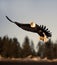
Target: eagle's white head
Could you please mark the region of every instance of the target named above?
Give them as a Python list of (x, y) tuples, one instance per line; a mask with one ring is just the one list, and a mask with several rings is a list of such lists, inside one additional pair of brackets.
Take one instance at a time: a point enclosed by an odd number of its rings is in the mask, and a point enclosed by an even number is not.
[(32, 28), (36, 27), (36, 24), (33, 22), (31, 22), (30, 25)]

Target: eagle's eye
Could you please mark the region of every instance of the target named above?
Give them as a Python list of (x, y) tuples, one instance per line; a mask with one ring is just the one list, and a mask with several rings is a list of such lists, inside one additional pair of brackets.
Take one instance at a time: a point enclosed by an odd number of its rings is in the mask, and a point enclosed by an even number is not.
[(33, 27), (33, 28), (37, 25), (33, 22), (30, 23), (31, 27)]

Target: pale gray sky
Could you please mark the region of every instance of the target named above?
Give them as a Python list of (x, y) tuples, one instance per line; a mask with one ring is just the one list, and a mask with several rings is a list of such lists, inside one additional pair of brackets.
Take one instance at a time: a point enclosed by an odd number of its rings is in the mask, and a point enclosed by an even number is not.
[(39, 26), (41, 24), (42, 26), (42, 24), (47, 26), (48, 29), (49, 27), (49, 29), (52, 33), (52, 39), (53, 41), (57, 39), (57, 0), (0, 0), (0, 36), (4, 37), (2, 36), (7, 35), (12, 38), (15, 37), (19, 40), (20, 43), (22, 43), (26, 35), (27, 36), (28, 36), (30, 40), (33, 40), (35, 44), (37, 44), (39, 40), (38, 37), (39, 37), (38, 34), (33, 33), (25, 31), (21, 29), (14, 24), (9, 22), (5, 17), (6, 15), (11, 19), (18, 22), (25, 23), (30, 23), (32, 21), (38, 24)]

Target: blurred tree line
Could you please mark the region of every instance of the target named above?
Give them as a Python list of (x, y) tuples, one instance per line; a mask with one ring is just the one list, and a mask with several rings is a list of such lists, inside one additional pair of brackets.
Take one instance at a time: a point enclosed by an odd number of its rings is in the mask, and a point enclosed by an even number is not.
[(31, 59), (33, 57), (38, 57), (43, 58), (47, 57), (49, 59), (53, 59), (57, 58), (57, 42), (53, 43), (50, 38), (49, 41), (45, 43), (44, 43), (40, 41), (38, 42), (37, 47), (37, 53), (34, 48), (34, 44), (32, 40), (30, 44), (29, 40), (30, 39), (26, 36), (22, 45), (22, 47), (21, 47), (19, 42), (18, 42), (17, 38), (12, 38), (14, 39), (7, 37), (9, 36), (4, 36), (2, 39), (0, 36), (0, 54), (2, 57), (9, 58), (7, 57), (14, 58), (23, 58), (27, 57), (31, 55)]
[(26, 36), (24, 41), (22, 45), (22, 47), (21, 47), (19, 42), (18, 42), (17, 38), (12, 38), (14, 39), (7, 37), (9, 36), (4, 36), (2, 39), (0, 36), (0, 54), (2, 57), (9, 58), (7, 57), (14, 58), (22, 58), (26, 57), (30, 55), (35, 56), (36, 51), (35, 53), (35, 51), (33, 41), (31, 45), (30, 46), (29, 40), (30, 39)]

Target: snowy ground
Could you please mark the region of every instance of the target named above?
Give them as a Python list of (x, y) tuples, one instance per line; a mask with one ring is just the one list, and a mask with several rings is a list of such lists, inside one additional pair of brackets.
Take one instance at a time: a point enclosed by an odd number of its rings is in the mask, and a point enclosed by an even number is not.
[(39, 57), (34, 57), (32, 58), (29, 56), (25, 58), (4, 58), (0, 56), (0, 61), (13, 61), (26, 62), (32, 62), (30, 61), (37, 62), (57, 62), (57, 59), (50, 60), (46, 58), (42, 59)]

